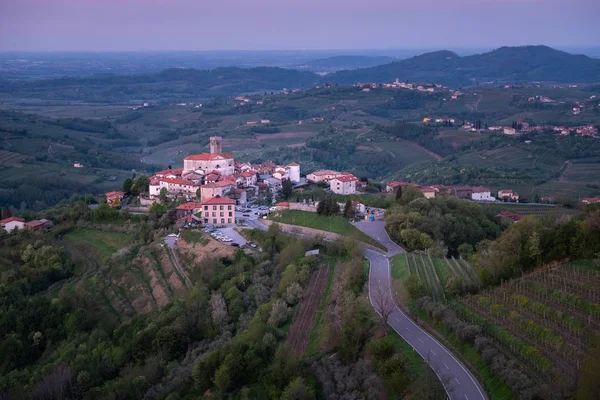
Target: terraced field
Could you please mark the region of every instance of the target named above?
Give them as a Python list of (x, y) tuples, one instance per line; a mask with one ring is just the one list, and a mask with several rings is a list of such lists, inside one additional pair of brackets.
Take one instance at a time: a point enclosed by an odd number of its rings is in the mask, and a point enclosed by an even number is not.
[(600, 294), (597, 289), (600, 285), (600, 274), (586, 265), (574, 263), (566, 265), (554, 265), (545, 269), (486, 291), (476, 296), (466, 296), (450, 306), (465, 320), (479, 325), (488, 336), (507, 354), (519, 360), (520, 364), (526, 368), (529, 375), (546, 384), (554, 391), (568, 398), (577, 383), (579, 370), (592, 338), (600, 332)]
[(505, 203), (481, 203), (482, 207), (492, 210), (495, 212), (505, 211), (509, 211), (523, 216), (534, 215), (561, 214), (574, 214), (577, 210), (553, 205), (535, 204)]
[(395, 280), (404, 280), (411, 275), (417, 275), (419, 279), (427, 284), (428, 294), (437, 301), (445, 302), (448, 297), (446, 290), (446, 281), (452, 276), (461, 276), (466, 283), (479, 286), (481, 283), (477, 274), (473, 267), (465, 260), (452, 257), (443, 259), (436, 258), (426, 254), (414, 253), (396, 255), (392, 259), (392, 278)]

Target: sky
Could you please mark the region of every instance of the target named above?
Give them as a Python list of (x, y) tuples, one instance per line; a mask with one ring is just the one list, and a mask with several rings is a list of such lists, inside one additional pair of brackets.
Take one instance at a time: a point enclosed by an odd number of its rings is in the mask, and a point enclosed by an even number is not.
[(0, 0), (0, 51), (138, 51), (161, 50), (258, 50), (443, 48), (496, 47), (504, 45), (543, 44), (562, 47), (600, 46), (600, 0)]

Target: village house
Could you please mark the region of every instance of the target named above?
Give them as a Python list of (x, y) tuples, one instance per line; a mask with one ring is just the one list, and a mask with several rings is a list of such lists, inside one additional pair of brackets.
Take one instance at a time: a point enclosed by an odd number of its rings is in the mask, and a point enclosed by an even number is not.
[(449, 194), (462, 199), (471, 199), (471, 198), (473, 191), (471, 187), (469, 186), (454, 186), (449, 189)]
[(115, 208), (120, 208), (121, 206), (121, 202), (124, 196), (124, 192), (120, 191), (115, 191), (106, 193), (105, 194), (106, 199), (109, 206)]
[(430, 187), (423, 187), (419, 189), (423, 194), (426, 199), (434, 198), (436, 195), (436, 191), (434, 188)]
[(519, 197), (518, 193), (511, 190), (501, 190), (499, 191), (498, 192), (498, 198), (501, 200), (506, 200), (511, 201), (518, 202), (519, 198)]
[(386, 185), (386, 192), (396, 192), (398, 188), (398, 187), (402, 187), (411, 185), (410, 183), (401, 181), (391, 181), (393, 182), (388, 182)]
[(323, 181), (328, 181), (335, 178), (343, 175), (343, 173), (331, 170), (318, 170), (307, 175), (307, 181), (315, 183)]
[(187, 202), (176, 207), (175, 211), (176, 213), (176, 218), (179, 219), (189, 215), (194, 215), (201, 211), (202, 209), (202, 203), (196, 202)]
[(504, 127), (503, 129), (503, 133), (509, 135), (515, 135), (516, 133), (516, 129), (509, 127)]
[(215, 197), (222, 197), (229, 193), (235, 186), (230, 182), (224, 181), (222, 182), (218, 182), (206, 184), (200, 187), (200, 201), (203, 202)]
[(53, 222), (49, 220), (45, 219), (40, 219), (42, 220), (33, 220), (25, 223), (25, 224), (24, 228), (27, 229), (35, 231), (40, 231), (44, 230), (47, 231), (53, 228)]
[(235, 201), (231, 199), (223, 197), (214, 197), (201, 203), (202, 204), (202, 217), (204, 224), (210, 224), (229, 225), (235, 223), (235, 214), (234, 207)]
[(519, 221), (523, 218), (522, 216), (508, 211), (503, 211), (499, 213), (498, 218), (499, 216), (501, 220), (507, 220), (513, 222), (511, 223), (515, 223)]
[(586, 204), (595, 204), (600, 203), (600, 197), (597, 197), (593, 198), (585, 198), (581, 199), (581, 203)]
[(330, 185), (330, 189), (333, 193), (338, 194), (345, 195), (356, 194), (356, 183), (359, 179), (352, 175), (344, 175), (332, 179), (329, 181)]
[(17, 217), (9, 217), (2, 220), (0, 220), (0, 227), (9, 233), (13, 231), (15, 229), (23, 229), (25, 225), (25, 221), (23, 218)]
[(473, 187), (472, 190), (471, 199), (475, 201), (495, 201), (496, 199), (492, 196), (491, 195), (491, 190), (488, 188), (483, 187), (479, 186), (480, 187)]

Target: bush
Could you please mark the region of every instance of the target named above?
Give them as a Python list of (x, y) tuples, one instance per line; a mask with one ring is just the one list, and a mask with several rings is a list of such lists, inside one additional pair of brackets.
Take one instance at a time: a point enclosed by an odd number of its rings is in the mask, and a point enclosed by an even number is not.
[(385, 360), (390, 358), (394, 353), (394, 348), (393, 343), (390, 336), (387, 336), (380, 339), (371, 341), (369, 345), (369, 351), (372, 356), (377, 360)]
[(297, 304), (296, 303), (302, 298), (303, 290), (303, 289), (298, 282), (293, 282), (286, 290), (285, 299), (286, 297), (286, 302), (291, 305)]

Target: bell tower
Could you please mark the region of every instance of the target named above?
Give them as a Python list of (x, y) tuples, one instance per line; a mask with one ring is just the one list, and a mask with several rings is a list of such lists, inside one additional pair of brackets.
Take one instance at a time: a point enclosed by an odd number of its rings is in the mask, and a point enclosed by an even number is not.
[(222, 137), (216, 136), (212, 137), (210, 137), (210, 152), (211, 154), (222, 153)]

